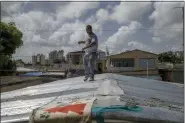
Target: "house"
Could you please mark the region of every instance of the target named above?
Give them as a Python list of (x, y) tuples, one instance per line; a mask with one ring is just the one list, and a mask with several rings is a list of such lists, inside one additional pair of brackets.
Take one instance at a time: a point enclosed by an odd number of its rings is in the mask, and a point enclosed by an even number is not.
[(129, 51), (123, 52), (119, 54), (108, 56), (106, 63), (107, 65), (107, 71), (110, 72), (119, 72), (136, 71), (140, 71), (153, 70), (157, 70), (158, 56), (157, 54), (152, 53), (136, 49), (136, 50)]
[[(71, 68), (76, 68), (75, 64), (76, 65), (81, 65), (80, 67), (82, 70), (83, 66), (83, 56), (85, 52), (83, 51), (77, 51), (73, 52), (69, 52), (66, 57), (67, 57), (68, 64), (69, 62), (71, 66)], [(104, 51), (98, 50), (97, 58), (97, 62), (96, 67), (98, 71), (103, 72), (105, 68), (106, 53)], [(79, 68), (79, 67), (80, 66), (76, 67)]]
[(24, 67), (25, 63), (20, 59), (21, 60), (16, 60), (16, 66), (19, 67)]
[(68, 62), (75, 65), (82, 64), (83, 63), (82, 59), (83, 61), (83, 56), (85, 52), (83, 51), (77, 51), (73, 52), (69, 52), (66, 57)]
[(97, 61), (97, 65), (96, 63), (97, 67), (97, 68), (100, 73), (105, 71), (106, 65), (106, 53), (103, 51), (102, 50), (98, 50)]

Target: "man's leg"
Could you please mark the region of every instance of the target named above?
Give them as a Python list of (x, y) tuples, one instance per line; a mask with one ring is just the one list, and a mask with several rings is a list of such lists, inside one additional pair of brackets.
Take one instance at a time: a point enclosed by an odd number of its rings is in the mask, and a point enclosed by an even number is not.
[(95, 63), (96, 57), (96, 53), (91, 53), (89, 57), (89, 68), (90, 72), (89, 70), (90, 74), (90, 80), (93, 81), (94, 79)]
[(83, 58), (84, 69), (85, 75), (84, 81), (88, 81), (87, 80), (89, 76), (89, 72), (90, 74), (89, 69), (88, 63), (89, 59), (89, 54), (85, 54)]
[(96, 52), (94, 63), (94, 74), (98, 73), (97, 62), (97, 58), (98, 54)]

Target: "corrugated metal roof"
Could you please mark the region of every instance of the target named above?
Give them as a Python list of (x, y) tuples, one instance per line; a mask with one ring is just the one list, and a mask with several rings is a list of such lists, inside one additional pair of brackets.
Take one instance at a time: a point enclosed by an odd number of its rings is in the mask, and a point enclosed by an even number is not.
[(85, 53), (85, 51), (75, 51), (73, 52), (69, 52), (68, 55), (70, 54), (77, 53)]
[[(83, 82), (83, 77), (70, 78), (68, 79), (55, 81), (50, 83), (34, 86), (8, 92), (1, 93), (1, 123), (15, 122), (28, 121), (29, 115), (32, 110), (45, 104), (49, 103), (54, 100), (58, 102), (70, 102), (71, 100), (87, 98), (88, 97), (96, 97), (100, 99), (97, 105), (105, 105), (105, 102), (109, 103), (114, 105), (115, 99), (108, 101), (101, 102), (101, 98), (102, 99), (106, 97), (96, 96), (98, 90), (103, 90), (107, 88), (100, 85), (108, 80), (117, 82), (119, 87), (124, 91), (125, 95), (119, 96), (121, 102), (129, 103), (134, 102), (140, 105), (148, 107), (161, 108), (166, 110), (170, 112), (169, 114), (172, 112), (173, 118), (172, 116), (166, 117), (163, 117), (164, 121), (165, 119), (175, 120), (178, 122), (182, 120), (184, 109), (183, 105), (184, 97), (184, 90), (181, 83), (180, 86), (160, 81), (126, 76), (113, 74), (102, 74), (100, 75), (96, 75), (95, 81), (91, 82)], [(132, 116), (154, 118), (154, 116), (148, 116), (147, 113), (148, 109), (143, 112), (144, 114), (128, 114)], [(155, 114), (155, 117), (160, 118), (159, 114)], [(173, 115), (174, 111), (177, 115)]]

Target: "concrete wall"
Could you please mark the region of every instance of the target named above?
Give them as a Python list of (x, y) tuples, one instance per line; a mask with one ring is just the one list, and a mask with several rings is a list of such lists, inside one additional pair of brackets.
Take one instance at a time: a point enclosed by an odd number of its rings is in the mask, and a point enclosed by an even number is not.
[(184, 84), (184, 70), (183, 69), (181, 70), (173, 70), (172, 73), (172, 80), (175, 82)]
[(133, 67), (110, 67), (109, 69), (110, 73), (111, 71), (114, 72), (118, 72), (121, 71), (119, 72), (124, 71), (134, 71), (136, 69)]
[(67, 61), (73, 64), (75, 64), (77, 62), (81, 62), (82, 58), (82, 57), (84, 53), (80, 52), (74, 52), (72, 53), (68, 53), (66, 57), (67, 57)]
[(158, 69), (171, 69), (175, 66), (171, 63), (158, 63), (157, 66)]
[(54, 64), (53, 69), (57, 69), (64, 70), (69, 68), (69, 64), (63, 64), (65, 63), (61, 64)]

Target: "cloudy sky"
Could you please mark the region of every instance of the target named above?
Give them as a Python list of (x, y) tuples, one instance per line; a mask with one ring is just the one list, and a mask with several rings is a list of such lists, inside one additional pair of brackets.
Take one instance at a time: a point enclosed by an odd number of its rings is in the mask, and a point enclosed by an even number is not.
[(156, 53), (172, 50), (182, 50), (183, 35), (182, 22), (182, 9), (174, 9), (174, 7), (179, 7), (183, 6), (183, 2), (3, 2), (1, 5), (1, 20), (5, 22), (13, 21), (23, 33), (23, 37), (24, 45), (16, 51), (15, 58), (17, 59), (21, 58), (28, 62), (33, 54), (42, 53), (47, 56), (50, 51), (63, 49), (66, 54), (71, 51), (81, 50), (84, 46), (76, 44), (80, 40), (84, 40), (86, 36), (85, 29), (85, 25), (90, 24), (92, 25), (94, 31), (98, 37), (99, 41), (99, 49), (105, 50), (106, 46), (108, 47), (110, 53), (114, 54), (128, 50), (139, 49)]

